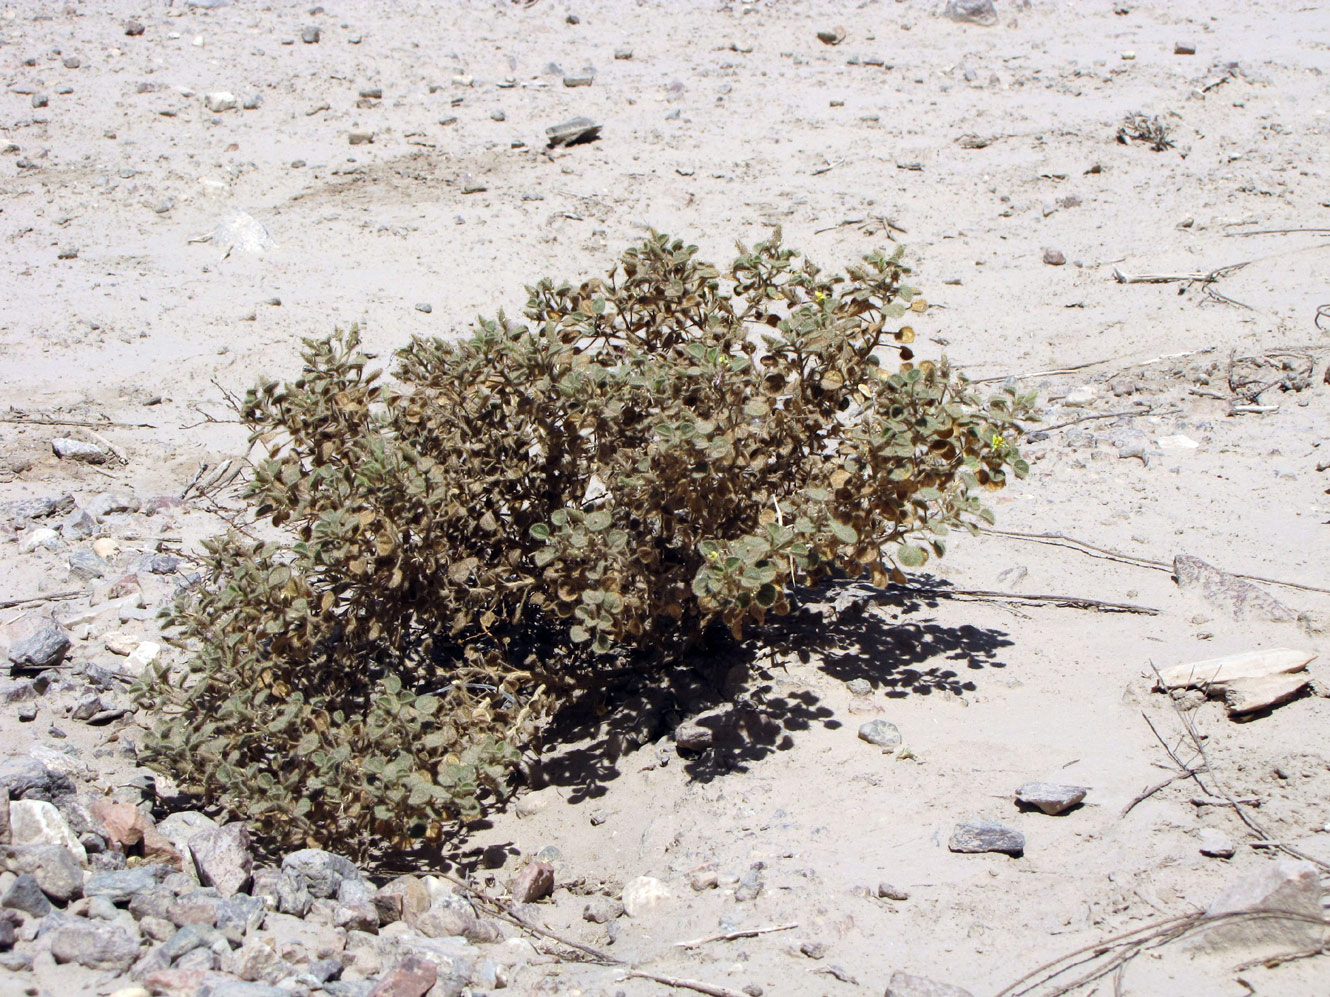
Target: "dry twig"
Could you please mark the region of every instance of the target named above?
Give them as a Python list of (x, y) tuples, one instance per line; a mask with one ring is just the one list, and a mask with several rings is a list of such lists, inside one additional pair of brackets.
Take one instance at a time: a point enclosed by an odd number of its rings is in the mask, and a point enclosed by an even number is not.
[(745, 938), (756, 937), (764, 934), (790, 930), (798, 927), (798, 923), (793, 922), (773, 926), (725, 932), (686, 941), (676, 942), (674, 946), (687, 949), (718, 941), (728, 941)]
[(77, 597), (85, 593), (80, 590), (73, 590), (64, 592), (54, 593), (31, 597), (17, 598), (0, 601), (0, 609), (6, 609), (28, 604), (63, 600)]

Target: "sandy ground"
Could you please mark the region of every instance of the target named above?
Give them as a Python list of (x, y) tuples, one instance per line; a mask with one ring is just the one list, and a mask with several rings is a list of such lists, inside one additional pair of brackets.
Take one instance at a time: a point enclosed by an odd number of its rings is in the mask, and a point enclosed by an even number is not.
[[(607, 724), (544, 762), (549, 785), (468, 843), (510, 856), (489, 874), (500, 889), (525, 855), (555, 845), (560, 890), (536, 912), (552, 927), (651, 971), (780, 994), (879, 994), (897, 970), (992, 994), (1046, 961), (1127, 930), (1204, 909), (1225, 886), (1273, 859), (1229, 808), (1192, 805), (1196, 783), (1178, 780), (1122, 814), (1136, 795), (1177, 771), (1149, 726), (1190, 760), (1179, 712), (1152, 688), (1154, 667), (1279, 645), (1315, 652), (1313, 693), (1241, 725), (1216, 702), (1184, 704), (1207, 745), (1212, 780), (1262, 802), (1255, 814), (1272, 839), (1330, 862), (1330, 681), (1322, 623), (1330, 612), (1327, 340), (1330, 204), (1330, 11), (1302, 2), (999, 3), (996, 25), (955, 24), (928, 2), (369, 3), (237, 3), (220, 9), (113, 1), (9, 4), (0, 9), (0, 287), (0, 502), (63, 493), (180, 494), (199, 468), (245, 452), (222, 393), (298, 371), (297, 341), (360, 321), (370, 348), (386, 356), (413, 334), (453, 335), (478, 313), (521, 310), (527, 281), (598, 274), (649, 226), (687, 239), (718, 260), (775, 226), (824, 266), (842, 266), (892, 237), (905, 243), (932, 310), (917, 324), (925, 356), (945, 352), (975, 379), (1019, 375), (1039, 390), (1045, 425), (1127, 411), (1055, 430), (1024, 448), (1033, 474), (998, 497), (999, 529), (1073, 536), (1128, 560), (996, 535), (958, 542), (934, 571), (957, 589), (1080, 597), (1157, 608), (1153, 616), (1037, 604), (880, 594), (825, 605), (822, 621), (755, 655), (741, 696), (754, 723), (731, 747), (683, 758), (667, 734), (707, 697), (681, 691), (642, 750), (614, 758)], [(1330, 959), (1235, 971), (1251, 952), (1171, 946), (1132, 960), (1118, 983), (1125, 994), (1304, 995), (1330, 990)], [(1165, 566), (1182, 552), (1234, 571), (1321, 588), (1268, 587), (1301, 622), (1237, 621), (1176, 585)], [(123, 735), (45, 714), (21, 725), (11, 705), (0, 716), (4, 752), (67, 745), (108, 782), (128, 771)], [(186, 549), (220, 525), (200, 505), (119, 523), (120, 558)], [(662, 987), (602, 968), (545, 964), (515, 974), (513, 993), (650, 994)], [(0, 601), (80, 588), (59, 552), (18, 553), (18, 534), (0, 548)], [(1303, 391), (1266, 390), (1253, 411), (1235, 412), (1229, 360), (1284, 352), (1312, 369)], [(661, 879), (671, 895), (643, 915), (602, 926), (581, 919), (587, 897), (645, 875)], [(94, 430), (128, 461), (90, 468), (54, 458), (49, 441), (87, 428), (20, 424), (25, 419), (126, 423)], [(949, 852), (954, 823), (996, 819), (1026, 834), (1024, 858)], [(1084, 806), (1057, 818), (1017, 810), (1011, 793), (1030, 779), (1089, 786)], [(273, 244), (261, 254), (203, 239), (240, 211), (264, 226)], [(598, 142), (547, 151), (544, 129), (579, 114), (604, 125)], [(1115, 138), (1129, 112), (1159, 117), (1174, 145), (1161, 151)], [(876, 717), (896, 723), (910, 752), (893, 756), (856, 738), (857, 726)], [(77, 629), (74, 661), (104, 659), (102, 619)], [(1243, 263), (1212, 282), (1120, 283), (1113, 274), (1210, 274)], [(1238, 846), (1231, 860), (1202, 857), (1197, 841), (1205, 828), (1226, 832)], [(681, 939), (793, 923), (788, 930), (683, 949)], [(210, 112), (204, 96), (225, 91), (258, 107)], [(739, 902), (735, 889), (760, 862), (761, 895)], [(695, 892), (689, 876), (711, 865), (720, 888)], [(561, 77), (590, 66), (594, 83), (568, 88)], [(910, 894), (903, 902), (872, 896), (884, 881)], [(55, 604), (7, 608), (0, 624)], [(816, 34), (840, 25), (845, 40), (828, 46)], [(117, 625), (150, 637), (151, 618)]]

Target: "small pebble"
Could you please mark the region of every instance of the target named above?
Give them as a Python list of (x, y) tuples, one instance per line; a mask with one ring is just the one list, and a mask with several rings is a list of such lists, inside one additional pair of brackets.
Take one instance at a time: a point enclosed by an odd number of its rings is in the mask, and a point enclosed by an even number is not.
[(48, 107), (49, 99), (46, 94), (34, 94), (31, 99), (31, 106), (36, 109)]
[(902, 742), (902, 738), (896, 726), (886, 721), (880, 720), (873, 720), (860, 726), (858, 733), (860, 739), (872, 744), (885, 748), (897, 748)]
[(300, 37), (303, 43), (308, 44), (315, 44), (319, 42), (321, 38), (321, 29), (316, 26), (309, 26), (302, 29)]
[(877, 888), (877, 897), (902, 902), (909, 899), (909, 894), (907, 891), (887, 882), (881, 882)]
[(81, 59), (74, 56), (64, 58), (63, 65), (68, 69), (77, 69), (81, 67)]
[(145, 30), (143, 24), (135, 20), (131, 20), (124, 23), (124, 34), (130, 37), (134, 37), (143, 35)]
[(1061, 251), (1054, 249), (1045, 249), (1043, 255), (1043, 263), (1054, 266), (1061, 266), (1066, 263), (1066, 259), (1064, 255)]
[(420, 302), (415, 304), (415, 310), (428, 314), (432, 312), (432, 305), (427, 302)]
[(1174, 50), (1174, 55), (1193, 55), (1197, 52), (1194, 42), (1184, 41), (1179, 41), (1175, 43)]

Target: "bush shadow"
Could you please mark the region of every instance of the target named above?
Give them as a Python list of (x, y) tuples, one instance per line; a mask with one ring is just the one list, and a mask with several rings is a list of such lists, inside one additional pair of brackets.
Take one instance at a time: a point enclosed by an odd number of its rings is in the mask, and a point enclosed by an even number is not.
[(685, 667), (628, 676), (569, 705), (553, 720), (545, 739), (545, 753), (523, 766), (530, 787), (556, 786), (568, 791), (567, 802), (576, 804), (601, 797), (626, 764), (642, 768), (681, 764), (692, 779), (705, 782), (730, 773), (742, 773), (769, 756), (793, 747), (796, 735), (817, 725), (834, 730), (843, 724), (814, 691), (780, 689), (787, 664), (793, 656), (843, 683), (861, 679), (890, 698), (975, 691), (978, 672), (1005, 667), (998, 652), (1014, 644), (1003, 631), (966, 624), (953, 627), (919, 615), (948, 599), (949, 583), (930, 575), (915, 575), (911, 585), (881, 589), (856, 581), (834, 581), (799, 593), (795, 610), (743, 642), (735, 642), (726, 631), (709, 634), (705, 645), (689, 653)]

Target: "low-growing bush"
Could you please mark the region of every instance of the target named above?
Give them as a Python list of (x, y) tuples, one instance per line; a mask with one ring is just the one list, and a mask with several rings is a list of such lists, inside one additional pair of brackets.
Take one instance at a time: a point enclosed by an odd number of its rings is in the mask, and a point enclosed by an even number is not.
[(778, 233), (722, 270), (697, 260), (695, 248), (656, 234), (624, 254), (606, 279), (530, 286), (524, 322), (483, 319), (466, 339), (414, 339), (399, 352), (391, 380), (370, 371), (356, 329), (305, 343), (303, 375), (291, 384), (260, 383), (244, 399), (241, 415), (268, 455), (254, 466), (247, 493), (271, 540), (233, 531), (206, 544), (204, 582), (179, 600), (171, 617), (195, 651), (188, 674), (153, 673), (142, 690), (159, 711), (145, 756), (189, 792), (244, 817), (274, 846), (325, 844), (356, 855), (434, 839), (505, 792), (512, 765), (555, 707), (613, 670), (667, 667), (676, 651), (717, 623), (735, 633), (787, 609), (791, 590), (839, 571), (884, 583), (944, 552), (948, 529), (991, 517), (977, 495), (1027, 471), (1014, 445), (1030, 401), (1009, 389), (981, 402), (945, 362), (913, 361), (908, 315), (925, 311), (899, 256), (876, 253), (840, 275), (826, 274), (781, 245)]

